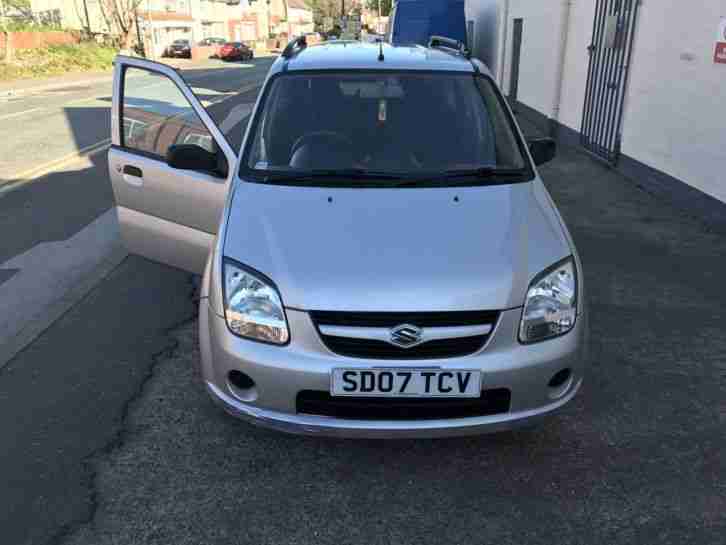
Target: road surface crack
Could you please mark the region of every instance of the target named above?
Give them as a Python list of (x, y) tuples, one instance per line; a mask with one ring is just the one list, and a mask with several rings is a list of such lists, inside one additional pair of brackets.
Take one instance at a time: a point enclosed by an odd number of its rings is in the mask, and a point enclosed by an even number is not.
[[(138, 387), (131, 397), (123, 404), (118, 419), (118, 427), (112, 439), (103, 446), (90, 453), (81, 461), (84, 476), (82, 485), (88, 492), (88, 511), (86, 515), (63, 525), (47, 542), (48, 545), (61, 545), (80, 529), (86, 526), (93, 527), (100, 503), (100, 493), (97, 484), (99, 473), (98, 467), (103, 460), (124, 447), (129, 436), (128, 427), (129, 416), (133, 409), (143, 398), (149, 384), (155, 376), (158, 366), (164, 361), (177, 355), (177, 351), (180, 345), (180, 339), (174, 334), (178, 329), (195, 321), (198, 316), (196, 305), (194, 311), (163, 331), (163, 335), (166, 339), (167, 343), (163, 348), (152, 354), (150, 358), (151, 362), (139, 383)], [(194, 302), (199, 301), (199, 277), (194, 276), (190, 277), (190, 289), (189, 298)]]

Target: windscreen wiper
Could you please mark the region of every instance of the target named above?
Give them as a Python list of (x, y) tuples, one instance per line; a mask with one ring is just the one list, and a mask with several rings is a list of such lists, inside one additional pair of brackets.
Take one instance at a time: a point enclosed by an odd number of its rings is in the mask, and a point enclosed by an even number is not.
[(361, 169), (321, 169), (301, 172), (286, 172), (282, 171), (278, 173), (263, 175), (262, 180), (267, 183), (309, 183), (310, 181), (341, 180), (366, 180), (370, 181), (383, 180), (400, 180), (401, 176), (393, 174), (389, 172)]
[(454, 169), (403, 179), (399, 182), (395, 184), (395, 187), (402, 187), (420, 185), (427, 187), (447, 186), (452, 184), (454, 180), (461, 180), (462, 183), (470, 184), (472, 179), (484, 181), (500, 180), (504, 183), (510, 182), (512, 178), (520, 178), (528, 174), (527, 169), (513, 169), (490, 167), (481, 167), (473, 169)]
[(523, 169), (500, 168), (492, 167), (481, 167), (473, 169), (459, 169), (447, 170), (443, 172), (443, 177), (447, 178), (473, 176), (483, 178), (521, 176), (527, 174), (527, 170)]

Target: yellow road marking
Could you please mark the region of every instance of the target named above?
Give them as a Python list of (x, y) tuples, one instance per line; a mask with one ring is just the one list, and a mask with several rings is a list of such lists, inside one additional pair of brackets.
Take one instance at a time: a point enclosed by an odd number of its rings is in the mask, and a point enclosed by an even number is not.
[(62, 157), (27, 170), (11, 177), (7, 183), (0, 185), (0, 196), (5, 194), (26, 184), (41, 178), (54, 171), (63, 167), (68, 166), (82, 159), (91, 157), (103, 151), (109, 147), (111, 143), (111, 139), (106, 139), (66, 155)]

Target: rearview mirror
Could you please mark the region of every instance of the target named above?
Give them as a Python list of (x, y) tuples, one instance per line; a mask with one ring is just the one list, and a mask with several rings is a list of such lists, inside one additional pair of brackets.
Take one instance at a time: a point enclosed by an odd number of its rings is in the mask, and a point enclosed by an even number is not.
[(218, 161), (217, 155), (212, 153), (197, 145), (191, 144), (181, 144), (179, 145), (173, 145), (168, 148), (166, 156), (166, 161), (169, 166), (178, 169), (208, 171), (217, 174), (221, 174)]
[(541, 138), (528, 141), (530, 152), (534, 161), (537, 166), (544, 164), (554, 159), (557, 153), (557, 145), (554, 139), (550, 138)]

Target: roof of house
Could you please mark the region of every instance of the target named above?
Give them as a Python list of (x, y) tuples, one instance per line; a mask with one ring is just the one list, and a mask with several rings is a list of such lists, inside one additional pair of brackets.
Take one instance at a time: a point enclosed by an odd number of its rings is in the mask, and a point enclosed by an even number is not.
[(490, 75), (488, 68), (478, 61), (442, 48), (428, 48), (421, 46), (396, 46), (386, 43), (382, 43), (383, 61), (379, 61), (380, 46), (377, 44), (354, 41), (336, 40), (306, 47), (287, 58), (280, 56), (273, 66), (272, 71), (321, 70), (417, 70), (440, 71), (473, 72), (478, 71)]

